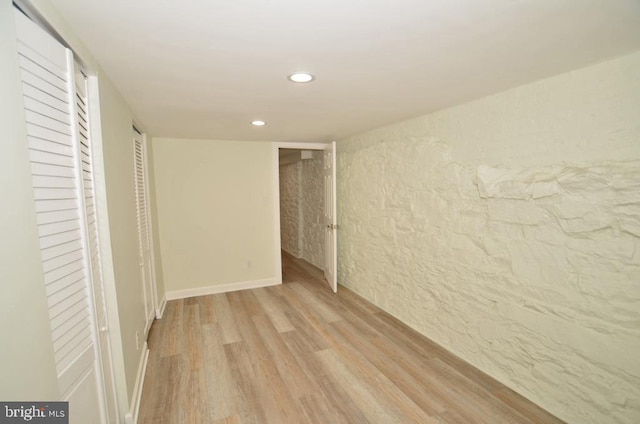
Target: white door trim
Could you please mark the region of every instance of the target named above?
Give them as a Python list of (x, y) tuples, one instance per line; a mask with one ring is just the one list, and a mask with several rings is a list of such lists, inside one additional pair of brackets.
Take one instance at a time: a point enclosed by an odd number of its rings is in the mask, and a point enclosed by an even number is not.
[(273, 221), (275, 247), (274, 251), (275, 273), (276, 284), (282, 284), (282, 269), (281, 246), (280, 206), (280, 186), (279, 163), (279, 149), (291, 149), (314, 150), (323, 151), (332, 143), (315, 143), (293, 142), (272, 142), (272, 150), (274, 199), (273, 200), (274, 214)]

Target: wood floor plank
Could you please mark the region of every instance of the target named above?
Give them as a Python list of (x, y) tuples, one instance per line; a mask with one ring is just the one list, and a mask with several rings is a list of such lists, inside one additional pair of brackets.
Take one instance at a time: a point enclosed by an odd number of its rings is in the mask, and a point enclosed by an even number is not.
[(200, 296), (195, 298), (199, 307), (200, 317), (199, 317), (201, 325), (208, 324), (217, 322), (216, 308), (214, 306), (214, 295), (210, 295), (206, 296)]
[(253, 292), (262, 308), (271, 321), (279, 333), (295, 330), (293, 326), (285, 314), (283, 308), (280, 298), (280, 296), (276, 296), (271, 293), (274, 291), (267, 288), (255, 289)]
[[(411, 366), (407, 366), (408, 356), (398, 355), (395, 345), (376, 337), (371, 339), (365, 338), (359, 338), (353, 342), (356, 348), (363, 352), (367, 352), (367, 359), (378, 371), (384, 375), (400, 390), (425, 412), (430, 415), (436, 415), (446, 410), (445, 396), (433, 387), (429, 380), (420, 378), (422, 374), (419, 369), (423, 362), (418, 362)], [(342, 321), (333, 325), (344, 338), (348, 338), (357, 330), (350, 321)], [(389, 358), (396, 359), (390, 362)]]
[(214, 424), (242, 424), (242, 422), (239, 416), (237, 415), (233, 415), (235, 416), (230, 416), (223, 419), (218, 420), (214, 421)]
[(284, 382), (290, 396), (297, 398), (312, 395), (316, 389), (299, 365), (296, 359), (286, 344), (281, 335), (270, 322), (258, 317), (254, 317), (254, 323), (258, 332), (264, 343), (265, 347), (269, 350), (270, 356)]
[(223, 345), (227, 359), (230, 366), (231, 373), (237, 392), (236, 406), (242, 423), (257, 424), (269, 422), (264, 407), (264, 403), (261, 398), (260, 393), (261, 386), (258, 382), (258, 377), (252, 364), (245, 343), (241, 342)]
[(314, 298), (312, 291), (298, 282), (287, 284), (286, 288), (298, 294), (301, 299), (314, 299), (313, 309), (321, 316), (324, 321), (329, 323), (341, 320), (342, 316), (335, 312), (335, 308), (331, 308), (326, 301), (322, 300), (316, 296)]
[(236, 401), (237, 397), (237, 389), (235, 381), (231, 375), (231, 371), (224, 348), (224, 344), (222, 338), (222, 333), (218, 323), (210, 323), (202, 326), (203, 348), (203, 359), (205, 366), (204, 371), (207, 390), (207, 394), (209, 417), (212, 420), (222, 420), (235, 414), (238, 408)]
[(249, 366), (253, 368), (253, 382), (259, 393), (263, 394), (261, 398), (262, 407), (269, 422), (289, 423), (296, 424), (300, 422), (298, 406), (289, 393), (273, 357), (267, 348), (261, 335), (255, 325), (255, 321), (261, 321), (266, 326), (270, 322), (259, 306), (253, 294), (249, 291), (227, 293), (231, 304), (235, 306), (233, 311), (239, 331), (241, 331), (246, 349), (241, 352), (246, 355), (244, 366)]
[(199, 370), (203, 368), (203, 338), (201, 330), (200, 312), (198, 303), (189, 305), (185, 305), (184, 309), (182, 334), (184, 338), (185, 354), (188, 364), (190, 370)]
[(283, 254), (283, 280), (290, 283), (280, 286), (168, 301), (164, 318), (153, 323), (148, 340), (150, 351), (138, 421), (145, 424), (213, 423), (220, 424), (386, 424), (394, 423), (447, 424), (562, 424), (560, 420), (418, 333), (353, 292), (341, 286), (336, 295), (330, 290), (320, 270), (301, 260)]
[(403, 424), (407, 423), (424, 424), (438, 423), (433, 420), (423, 411), (419, 419), (410, 412), (397, 407), (385, 397), (384, 388), (385, 384), (374, 375), (367, 375), (350, 366), (354, 364), (354, 361), (350, 361), (343, 355), (338, 354), (332, 348), (316, 353), (330, 373), (340, 384), (366, 417), (369, 422), (376, 423)]
[(312, 404), (309, 406), (327, 405), (333, 416), (332, 423), (367, 423), (368, 421), (362, 412), (349, 397), (342, 386), (328, 375), (326, 369), (315, 354), (320, 351), (314, 350), (309, 350), (306, 345), (306, 342), (297, 331), (282, 334), (283, 339), (296, 358), (299, 364), (309, 379), (315, 383), (320, 400), (306, 399)]
[(223, 344), (228, 344), (242, 341), (242, 337), (238, 331), (229, 302), (226, 295), (222, 294), (214, 295), (213, 300), (213, 307), (215, 308), (216, 314), (222, 335)]
[(546, 411), (540, 408), (522, 396), (510, 389), (504, 386), (494, 391), (495, 396), (531, 420), (536, 423), (561, 423), (562, 421)]

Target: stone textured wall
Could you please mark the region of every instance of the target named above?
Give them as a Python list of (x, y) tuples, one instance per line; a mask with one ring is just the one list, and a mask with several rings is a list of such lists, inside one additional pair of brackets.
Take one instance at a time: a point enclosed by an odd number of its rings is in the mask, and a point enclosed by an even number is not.
[(301, 238), (300, 236), (301, 230), (300, 187), (300, 175), (302, 167), (300, 162), (290, 163), (279, 167), (280, 177), (280, 207), (281, 241), (281, 248), (290, 254), (296, 257), (300, 257), (302, 252)]
[(281, 244), (283, 249), (294, 256), (305, 260), (319, 268), (324, 269), (324, 240), (323, 207), (324, 198), (323, 183), (323, 168), (322, 155), (314, 153), (313, 158), (300, 161), (280, 167)]
[(443, 111), (338, 141), (339, 281), (385, 309), (425, 335), (568, 422), (577, 424), (640, 423), (640, 178), (640, 53), (540, 81)]
[(324, 226), (323, 219), (324, 192), (323, 161), (321, 151), (314, 152), (313, 159), (309, 159), (301, 161), (302, 170), (301, 174), (300, 187), (302, 219), (302, 252), (301, 257), (310, 263), (321, 269), (324, 269)]

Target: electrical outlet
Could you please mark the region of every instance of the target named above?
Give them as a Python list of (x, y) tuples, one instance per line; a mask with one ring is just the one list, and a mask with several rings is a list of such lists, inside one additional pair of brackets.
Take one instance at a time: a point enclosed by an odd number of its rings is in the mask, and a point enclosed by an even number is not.
[(249, 260), (247, 262), (247, 269), (251, 269), (252, 267), (252, 262), (253, 261)]
[(139, 332), (136, 332), (135, 336), (136, 338), (136, 346), (137, 350), (140, 350), (140, 343)]

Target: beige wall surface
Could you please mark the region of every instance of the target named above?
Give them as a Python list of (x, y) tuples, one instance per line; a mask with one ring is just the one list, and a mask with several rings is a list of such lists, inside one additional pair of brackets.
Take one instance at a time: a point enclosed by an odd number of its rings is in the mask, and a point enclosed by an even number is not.
[(136, 343), (136, 333), (142, 342), (144, 338), (145, 321), (144, 312), (144, 297), (139, 262), (136, 208), (134, 188), (134, 161), (132, 127), (133, 117), (129, 107), (105, 74), (99, 72), (98, 76), (100, 96), (100, 112), (102, 131), (102, 139), (111, 244), (122, 342), (122, 346), (127, 384), (128, 398), (132, 399), (141, 352)]
[(351, 288), (453, 352), (572, 424), (640, 423), (640, 189), (640, 52), (504, 92), (453, 108), (341, 140), (338, 144), (339, 282)]
[(33, 400), (59, 400), (59, 393), (44, 284), (33, 197), (33, 188), (27, 144), (21, 85), (18, 70), (17, 48), (12, 3), (7, 0), (1, 0), (0, 6), (0, 196), (2, 203), (0, 210), (0, 341), (0, 399), (4, 401)]
[(156, 200), (164, 282), (167, 292), (193, 289), (225, 284), (275, 279), (273, 180), (273, 151), (270, 143), (154, 138), (153, 143)]

